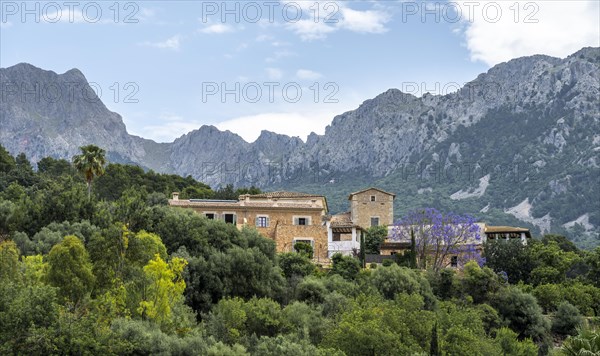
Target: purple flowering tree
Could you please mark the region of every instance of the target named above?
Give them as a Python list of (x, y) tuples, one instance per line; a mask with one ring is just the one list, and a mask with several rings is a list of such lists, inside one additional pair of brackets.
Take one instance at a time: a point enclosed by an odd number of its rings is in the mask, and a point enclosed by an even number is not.
[(480, 228), (473, 217), (466, 215), (459, 215), (452, 213), (444, 213), (432, 208), (426, 208), (413, 211), (398, 221), (392, 233), (391, 239), (395, 241), (411, 241), (411, 233), (414, 234), (415, 248), (417, 264), (420, 268), (431, 268), (436, 271), (451, 265), (451, 256), (458, 256), (458, 263), (463, 264), (470, 260), (475, 260), (481, 265), (485, 262), (480, 255), (478, 247), (481, 243)]

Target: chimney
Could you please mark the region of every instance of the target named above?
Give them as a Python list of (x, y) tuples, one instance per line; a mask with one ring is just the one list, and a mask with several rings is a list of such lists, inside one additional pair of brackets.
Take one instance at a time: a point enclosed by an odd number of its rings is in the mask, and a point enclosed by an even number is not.
[(177, 201), (179, 200), (179, 192), (173, 192), (172, 195), (172, 200)]

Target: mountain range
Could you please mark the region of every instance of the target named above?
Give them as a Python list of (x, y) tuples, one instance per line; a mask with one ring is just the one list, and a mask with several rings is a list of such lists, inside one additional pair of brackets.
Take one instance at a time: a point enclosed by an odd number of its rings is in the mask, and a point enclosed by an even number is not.
[(93, 143), (105, 148), (110, 161), (136, 164), (155, 171), (189, 175), (214, 187), (230, 183), (240, 186), (255, 185), (266, 190), (286, 189), (325, 194), (334, 213), (347, 209), (346, 194), (370, 185), (397, 193), (395, 212), (398, 217), (414, 208), (426, 206), (472, 214), (490, 223), (528, 226), (536, 233), (564, 233), (582, 247), (600, 246), (600, 48), (583, 48), (564, 59), (541, 55), (518, 58), (494, 66), (452, 94), (415, 96), (392, 89), (362, 103), (357, 109), (335, 116), (323, 135), (310, 134), (305, 142), (297, 138), (264, 131), (255, 142), (249, 143), (236, 134), (209, 126), (203, 126), (168, 143), (159, 143), (129, 134), (120, 115), (110, 111), (94, 93), (83, 73), (75, 68), (60, 75), (25, 63), (0, 69), (0, 143), (12, 154), (25, 153), (33, 163), (46, 156), (70, 159), (82, 145)]

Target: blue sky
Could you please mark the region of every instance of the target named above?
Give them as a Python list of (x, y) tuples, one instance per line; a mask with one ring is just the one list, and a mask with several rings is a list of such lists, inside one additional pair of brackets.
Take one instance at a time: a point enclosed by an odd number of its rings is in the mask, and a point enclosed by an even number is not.
[(312, 131), (322, 134), (335, 115), (354, 109), (363, 102), (393, 87), (419, 95), (423, 92), (446, 94), (498, 63), (520, 56), (540, 53), (563, 57), (585, 46), (600, 46), (600, 9), (597, 1), (380, 1), (249, 1), (243, 2), (205, 1), (73, 2), (28, 2), (0, 0), (0, 67), (7, 67), (24, 61), (59, 74), (76, 67), (101, 91), (101, 97), (108, 108), (121, 114), (130, 133), (166, 143), (206, 123), (234, 132), (252, 142), (263, 129), (304, 138)]

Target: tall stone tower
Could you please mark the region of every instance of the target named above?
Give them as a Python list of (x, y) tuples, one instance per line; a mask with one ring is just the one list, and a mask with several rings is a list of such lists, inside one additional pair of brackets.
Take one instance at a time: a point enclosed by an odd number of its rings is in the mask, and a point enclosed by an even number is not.
[(357, 192), (351, 193), (349, 197), (351, 208), (351, 219), (354, 224), (366, 229), (372, 226), (387, 226), (393, 224), (393, 203), (395, 198), (395, 194), (384, 191), (380, 189), (371, 187)]

